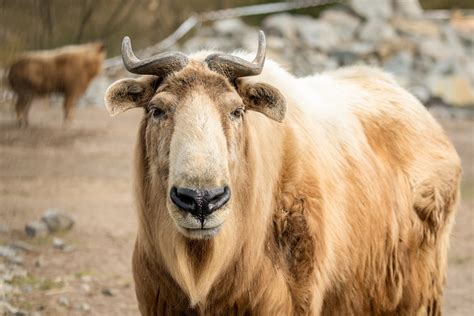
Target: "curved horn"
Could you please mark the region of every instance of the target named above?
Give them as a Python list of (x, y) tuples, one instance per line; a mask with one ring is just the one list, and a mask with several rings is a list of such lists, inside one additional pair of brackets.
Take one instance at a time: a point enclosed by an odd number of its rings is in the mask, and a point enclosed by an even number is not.
[(207, 64), (210, 69), (225, 75), (228, 77), (233, 79), (241, 77), (258, 75), (262, 72), (265, 60), (266, 52), (266, 41), (264, 31), (259, 31), (258, 46), (258, 51), (255, 59), (251, 62), (238, 57), (226, 54), (222, 54), (218, 53), (209, 55), (206, 59)]
[(130, 38), (127, 36), (123, 38), (122, 47), (122, 58), (126, 69), (130, 72), (135, 74), (152, 75), (163, 77), (172, 72), (177, 71), (185, 67), (188, 62), (187, 56), (179, 52), (166, 52), (141, 60), (136, 57), (132, 50)]

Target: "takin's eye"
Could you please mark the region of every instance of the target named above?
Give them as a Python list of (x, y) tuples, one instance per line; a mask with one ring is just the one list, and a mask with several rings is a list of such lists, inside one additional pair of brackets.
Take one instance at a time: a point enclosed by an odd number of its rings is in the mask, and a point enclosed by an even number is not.
[(231, 112), (231, 118), (236, 119), (238, 119), (242, 117), (245, 111), (244, 108), (240, 107), (238, 108), (237, 108)]
[(150, 114), (153, 119), (157, 120), (162, 118), (167, 113), (164, 110), (158, 107), (154, 106), (153, 105), (150, 109)]

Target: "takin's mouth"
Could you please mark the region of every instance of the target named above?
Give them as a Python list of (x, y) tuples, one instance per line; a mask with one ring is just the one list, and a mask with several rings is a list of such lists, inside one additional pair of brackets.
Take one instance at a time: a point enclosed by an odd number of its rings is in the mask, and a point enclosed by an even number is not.
[(185, 236), (190, 238), (197, 239), (206, 239), (214, 237), (220, 230), (222, 225), (219, 225), (214, 227), (208, 228), (204, 227), (200, 228), (189, 228), (181, 226), (180, 228)]

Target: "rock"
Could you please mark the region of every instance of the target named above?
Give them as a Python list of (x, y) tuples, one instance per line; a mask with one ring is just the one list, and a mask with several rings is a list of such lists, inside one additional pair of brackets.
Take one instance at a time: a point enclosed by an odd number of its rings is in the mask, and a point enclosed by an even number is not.
[(455, 58), (461, 60), (469, 60), (474, 61), (474, 51), (472, 46), (464, 47), (461, 39), (458, 35), (453, 28), (448, 25), (441, 26), (441, 30), (446, 42), (445, 48), (449, 51), (450, 58)]
[(11, 272), (12, 275), (15, 279), (15, 277), (20, 278), (24, 278), (28, 276), (28, 272), (25, 269), (17, 267), (14, 267)]
[(68, 230), (72, 228), (74, 224), (74, 220), (67, 214), (56, 210), (51, 209), (47, 210), (41, 219), (47, 226), (50, 232), (52, 233), (60, 231), (64, 231)]
[(10, 247), (0, 246), (0, 257), (3, 257), (9, 260), (14, 259), (12, 258), (16, 257), (16, 251)]
[(437, 39), (432, 39), (428, 38), (430, 39), (423, 40), (419, 43), (418, 50), (420, 55), (425, 56), (431, 58), (436, 61), (442, 60), (443, 59), (447, 59), (450, 55), (450, 50), (441, 40)]
[(246, 24), (241, 21), (243, 20), (237, 19), (226, 19), (222, 20), (219, 20), (215, 22), (214, 23), (213, 28), (218, 35), (229, 36), (240, 36), (243, 34), (247, 33), (249, 30), (249, 26)]
[(28, 252), (35, 252), (37, 251), (35, 247), (32, 245), (26, 242), (19, 240), (14, 240), (10, 245), (10, 247), (14, 249), (23, 251)]
[(280, 52), (284, 50), (285, 49), (287, 45), (286, 41), (281, 38), (282, 37), (273, 36), (269, 36), (266, 38), (267, 42), (267, 49), (271, 50), (275, 50)]
[(22, 264), (23, 262), (23, 258), (20, 256), (18, 256), (16, 251), (10, 247), (0, 246), (0, 257), (2, 257), (6, 259), (8, 261), (12, 263), (18, 264)]
[(91, 282), (92, 280), (92, 276), (88, 275), (82, 275), (80, 278), (81, 281), (84, 282)]
[(451, 119), (472, 120), (474, 119), (474, 108), (470, 107), (456, 107), (456, 108), (438, 104), (434, 103), (436, 104), (430, 106), (428, 109), (432, 115), (433, 115), (437, 118)]
[(285, 38), (291, 40), (295, 40), (297, 35), (296, 27), (295, 22), (298, 18), (298, 16), (294, 16), (290, 14), (286, 13), (277, 14), (271, 15), (265, 18), (262, 22), (262, 28), (268, 36), (272, 35)]
[(82, 292), (83, 290), (85, 293), (89, 293), (91, 290), (91, 288), (89, 284), (83, 283), (81, 285)]
[(103, 290), (101, 291), (104, 296), (115, 296), (115, 293), (112, 289), (108, 288), (103, 288), (105, 289), (101, 289)]
[(394, 9), (395, 15), (406, 16), (406, 17), (417, 18), (421, 18), (423, 14), (423, 10), (418, 0), (395, 0), (394, 3)]
[(330, 52), (330, 56), (336, 59), (339, 65), (350, 65), (356, 63), (356, 61), (365, 59), (371, 54), (375, 51), (375, 47), (369, 43), (357, 42), (353, 42), (345, 45), (341, 45), (335, 49)]
[(409, 87), (409, 80), (412, 74), (413, 65), (414, 61), (414, 56), (410, 52), (402, 51), (397, 54), (386, 60), (386, 61), (383, 65), (383, 69), (388, 72), (393, 74), (396, 78), (400, 85), (405, 87)]
[(75, 246), (74, 245), (66, 244), (62, 249), (62, 251), (67, 253), (70, 252), (71, 252), (75, 250)]
[(324, 21), (320, 21), (309, 17), (300, 17), (296, 22), (296, 28), (298, 33), (303, 43), (307, 45), (308, 47), (320, 50), (324, 52), (327, 52), (337, 47), (337, 45), (342, 41), (335, 29), (328, 23)]
[(438, 97), (443, 100), (446, 104), (456, 106), (474, 106), (474, 89), (467, 75), (457, 72), (449, 75), (439, 74), (433, 74), (428, 79), (428, 85), (431, 93), (434, 97)]
[(44, 266), (44, 261), (43, 256), (39, 256), (34, 262), (35, 267), (39, 268), (43, 266)]
[(426, 105), (430, 99), (430, 92), (428, 88), (424, 86), (418, 85), (410, 87), (409, 86), (409, 90), (422, 104)]
[(471, 50), (474, 43), (474, 37), (471, 35), (474, 34), (474, 17), (471, 15), (464, 16), (460, 10), (454, 10), (451, 15), (451, 18), (449, 22), (449, 26), (453, 28), (458, 36), (464, 41), (466, 45), (471, 47)]
[(346, 41), (353, 39), (356, 30), (360, 23), (360, 19), (342, 10), (334, 10), (330, 9), (322, 12), (320, 19), (330, 24), (337, 32), (341, 40)]
[(358, 35), (359, 38), (364, 41), (371, 42), (390, 41), (398, 37), (393, 27), (385, 21), (380, 19), (371, 19), (364, 24), (361, 28)]
[(375, 50), (380, 59), (383, 61), (400, 51), (405, 51), (416, 52), (416, 44), (406, 39), (402, 38), (397, 38), (389, 41), (384, 41), (380, 43), (377, 43)]
[(63, 250), (64, 249), (66, 245), (64, 241), (62, 239), (55, 237), (54, 237), (52, 241), (52, 244), (55, 249)]
[(4, 302), (0, 301), (0, 311), (3, 311), (3, 315), (8, 316), (27, 316), (28, 314), (26, 312), (19, 309), (11, 305), (7, 302)]
[(28, 236), (35, 238), (41, 238), (46, 237), (49, 233), (48, 226), (42, 221), (35, 221), (28, 223), (25, 227), (25, 231)]
[(21, 290), (23, 293), (31, 293), (33, 291), (33, 287), (30, 285), (29, 285), (22, 287)]
[(392, 0), (379, 0), (375, 1), (371, 0), (350, 0), (350, 6), (358, 15), (367, 19), (379, 18), (386, 19), (390, 19), (393, 13)]
[(70, 302), (69, 299), (63, 296), (62, 296), (58, 298), (57, 303), (61, 306), (65, 307), (69, 307), (70, 306)]
[(78, 303), (74, 305), (74, 308), (78, 310), (81, 310), (87, 312), (91, 310), (90, 305), (86, 303)]
[(392, 24), (398, 31), (407, 36), (420, 38), (429, 37), (440, 37), (440, 30), (437, 24), (433, 22), (426, 20), (422, 20), (410, 19), (402, 17), (397, 17), (393, 19)]

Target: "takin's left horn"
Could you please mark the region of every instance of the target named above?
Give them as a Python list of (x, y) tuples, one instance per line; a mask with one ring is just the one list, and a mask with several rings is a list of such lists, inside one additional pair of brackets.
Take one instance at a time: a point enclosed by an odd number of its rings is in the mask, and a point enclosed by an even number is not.
[(255, 59), (251, 62), (235, 56), (218, 53), (209, 55), (205, 60), (211, 70), (218, 72), (232, 79), (242, 77), (259, 75), (262, 72), (266, 55), (266, 41), (264, 31), (259, 31), (258, 44), (258, 50)]

